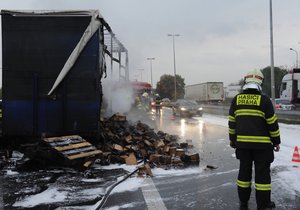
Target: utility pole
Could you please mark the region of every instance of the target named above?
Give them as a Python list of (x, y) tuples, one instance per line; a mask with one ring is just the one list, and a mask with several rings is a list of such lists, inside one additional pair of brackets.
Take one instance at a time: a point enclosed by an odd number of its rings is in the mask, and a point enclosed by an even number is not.
[(146, 59), (150, 61), (150, 66), (151, 80), (151, 84), (153, 90), (153, 86), (152, 73), (152, 61), (156, 59), (152, 57), (150, 57)]
[(271, 65), (271, 95), (273, 106), (275, 106), (275, 81), (274, 64), (274, 55), (273, 38), (273, 28), (272, 11), (272, 0), (269, 1), (270, 9), (270, 47)]
[(177, 36), (177, 37), (181, 35), (179, 34), (168, 34), (168, 36), (171, 36), (173, 40), (173, 49), (174, 65), (174, 100), (176, 101), (177, 97), (177, 93), (176, 78), (176, 66), (175, 51), (175, 36)]
[(292, 48), (290, 48), (290, 50), (295, 52), (296, 54), (296, 63), (295, 67), (298, 68), (298, 51)]
[(140, 71), (141, 71), (141, 81), (140, 79), (141, 83), (143, 81), (142, 72), (145, 70), (143, 69), (136, 69)]

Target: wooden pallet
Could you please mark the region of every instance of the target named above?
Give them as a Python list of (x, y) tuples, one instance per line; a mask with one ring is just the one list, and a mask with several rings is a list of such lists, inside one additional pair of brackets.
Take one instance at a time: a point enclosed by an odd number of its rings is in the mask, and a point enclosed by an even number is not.
[(80, 160), (89, 161), (102, 154), (102, 151), (97, 149), (96, 147), (81, 137), (77, 135), (72, 135), (68, 136), (53, 137), (45, 138), (41, 139), (52, 148), (54, 152), (58, 153), (61, 156), (70, 161)]

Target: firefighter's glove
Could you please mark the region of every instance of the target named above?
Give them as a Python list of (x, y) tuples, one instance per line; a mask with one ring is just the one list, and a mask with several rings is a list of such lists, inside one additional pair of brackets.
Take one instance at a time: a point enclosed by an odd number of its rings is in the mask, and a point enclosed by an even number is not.
[(279, 143), (278, 145), (274, 145), (274, 150), (275, 152), (279, 152), (280, 148), (280, 147)]
[(235, 142), (231, 141), (230, 142), (230, 147), (231, 147), (235, 149), (236, 147)]

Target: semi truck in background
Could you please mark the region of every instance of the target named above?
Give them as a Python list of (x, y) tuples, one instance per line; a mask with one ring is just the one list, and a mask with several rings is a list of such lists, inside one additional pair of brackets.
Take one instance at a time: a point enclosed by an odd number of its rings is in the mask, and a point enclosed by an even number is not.
[(291, 72), (287, 74), (283, 77), (280, 89), (280, 99), (282, 99), (289, 100), (291, 103), (296, 104), (300, 104), (300, 81), (299, 83), (300, 77), (300, 69), (293, 69), (292, 72)]
[(222, 101), (224, 101), (225, 97), (224, 96), (224, 91), (223, 82), (207, 82), (198, 84), (191, 85), (187, 85), (185, 88), (185, 97), (186, 99), (195, 100), (200, 103), (214, 103)]

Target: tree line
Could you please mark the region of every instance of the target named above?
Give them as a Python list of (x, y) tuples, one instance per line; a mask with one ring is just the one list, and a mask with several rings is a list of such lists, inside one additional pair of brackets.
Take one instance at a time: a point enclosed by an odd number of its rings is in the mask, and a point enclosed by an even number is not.
[[(175, 79), (174, 75), (165, 74), (160, 77), (160, 79), (156, 85), (156, 90), (155, 92), (159, 94), (161, 98), (168, 98), (172, 100), (174, 100), (175, 87)], [(263, 93), (271, 97), (271, 70), (270, 66), (269, 66), (262, 69), (260, 69), (264, 76), (264, 80), (262, 88)], [(275, 85), (275, 96), (277, 99), (280, 95), (280, 88), (282, 80), (282, 78), (289, 72), (285, 69), (283, 69), (278, 67), (274, 67)], [(185, 79), (181, 77), (182, 76), (176, 74), (176, 88), (177, 98), (183, 98), (185, 94)], [(244, 83), (244, 78), (241, 78), (237, 83), (242, 87)]]

